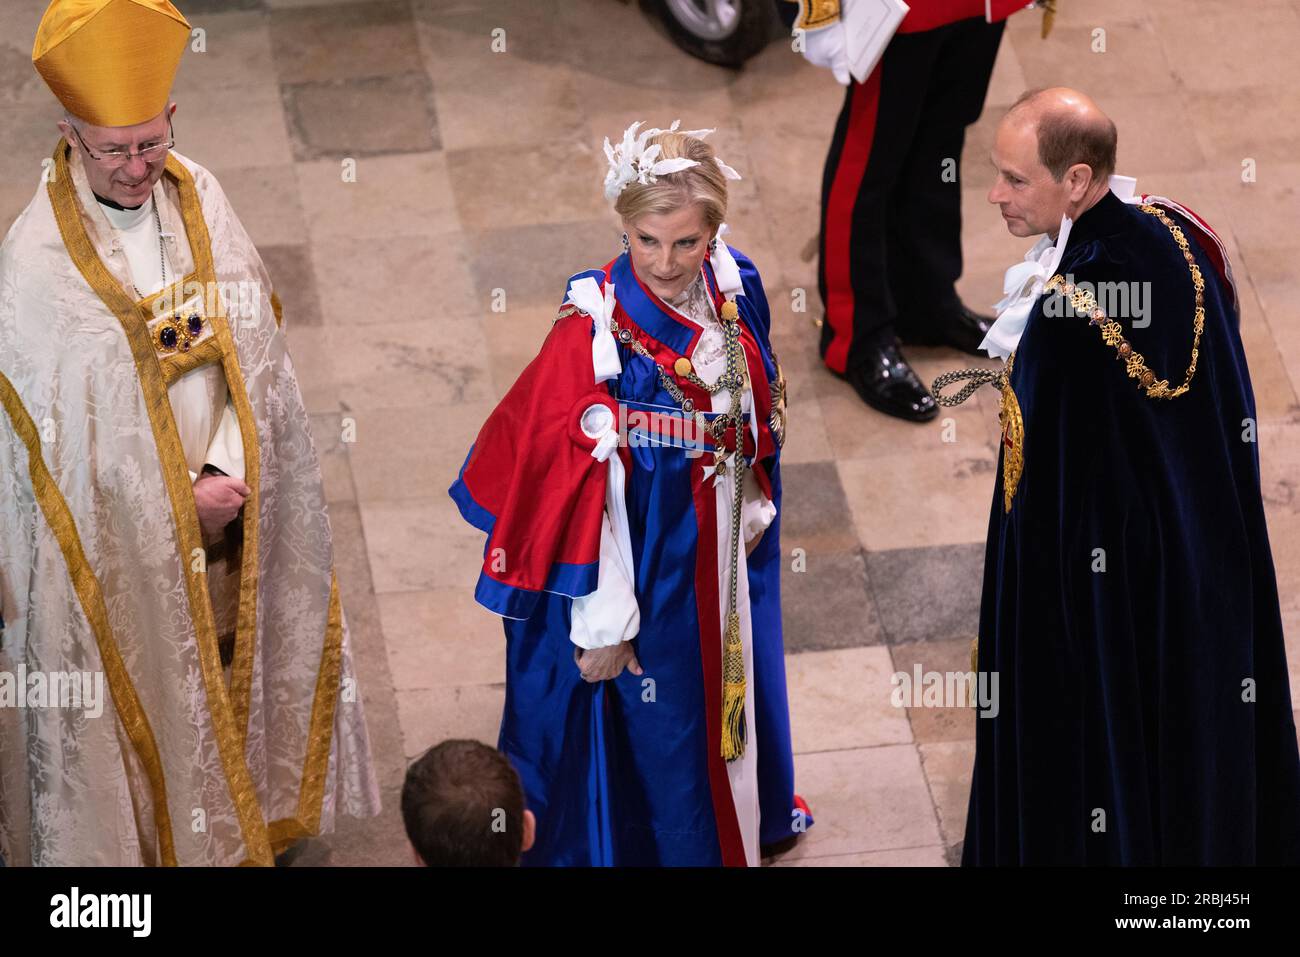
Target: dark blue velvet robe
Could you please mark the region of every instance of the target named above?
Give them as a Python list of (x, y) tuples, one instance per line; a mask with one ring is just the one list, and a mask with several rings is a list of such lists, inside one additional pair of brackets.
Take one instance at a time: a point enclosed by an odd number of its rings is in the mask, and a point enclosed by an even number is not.
[[(1231, 293), (1199, 243), (1205, 239), (1187, 221), (1169, 214), (1184, 229), (1205, 280), (1205, 325), (1191, 391), (1171, 401), (1146, 397), (1093, 325), (1077, 315), (1045, 316), (1043, 296), (1035, 306), (1016, 353), (1011, 381), (1024, 418), (1024, 469), (1010, 512), (1005, 514), (999, 466), (986, 550), (978, 667), (999, 672), (1000, 713), (977, 721), (976, 754), (963, 858), (965, 865), (1214, 865), (1300, 863), (1300, 770), (1275, 576), (1261, 496), (1258, 444), (1242, 437), (1257, 414)], [(1108, 194), (1075, 222), (1058, 272), (1086, 282), (1150, 282), (1148, 327), (1117, 315), (1127, 338), (1159, 377), (1181, 385), (1191, 357), (1195, 300), (1187, 263), (1168, 230), (1158, 219)], [(1094, 571), (1094, 549), (1104, 549), (1105, 571)], [(1246, 681), (1254, 681), (1254, 701), (1242, 701)]]

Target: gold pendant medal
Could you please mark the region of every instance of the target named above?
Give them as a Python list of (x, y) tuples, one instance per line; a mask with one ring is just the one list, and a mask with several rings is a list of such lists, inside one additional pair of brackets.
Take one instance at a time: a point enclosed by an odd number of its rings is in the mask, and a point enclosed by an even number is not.
[(1024, 424), (1020, 407), (1015, 394), (1009, 383), (1009, 377), (1014, 359), (1014, 352), (1009, 358), (1006, 369), (998, 383), (1001, 396), (999, 411), (999, 419), (1002, 429), (1003, 457), (1004, 512), (1009, 512), (1023, 469)]

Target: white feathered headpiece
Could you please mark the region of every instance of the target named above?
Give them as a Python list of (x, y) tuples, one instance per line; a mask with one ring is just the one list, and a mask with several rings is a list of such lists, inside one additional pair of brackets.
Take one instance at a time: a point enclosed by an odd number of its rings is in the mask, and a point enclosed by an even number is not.
[[(686, 169), (698, 165), (698, 161), (683, 157), (670, 159), (658, 159), (662, 145), (647, 146), (648, 139), (657, 134), (677, 131), (681, 120), (675, 120), (668, 130), (652, 128), (637, 132), (644, 121), (637, 121), (625, 130), (622, 141), (618, 146), (612, 146), (607, 136), (604, 141), (604, 149), (609, 165), (604, 184), (605, 197), (612, 204), (625, 187), (635, 181), (645, 185), (654, 183), (658, 176)], [(740, 174), (721, 160), (714, 158), (727, 179), (741, 180)], [(702, 139), (714, 131), (713, 129), (682, 131), (686, 135)]]

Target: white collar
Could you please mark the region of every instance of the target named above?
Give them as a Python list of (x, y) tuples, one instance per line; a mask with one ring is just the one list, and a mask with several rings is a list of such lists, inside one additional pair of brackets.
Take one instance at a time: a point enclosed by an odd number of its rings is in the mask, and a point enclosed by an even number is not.
[(118, 231), (130, 231), (148, 219), (152, 218), (154, 201), (152, 194), (144, 204), (134, 209), (118, 209), (97, 200), (99, 206), (111, 226)]
[[(1025, 255), (1024, 260), (1006, 271), (1003, 284), (1004, 298), (994, 306), (998, 316), (979, 346), (993, 358), (1007, 359), (1017, 347), (1031, 312), (1046, 283), (1056, 271), (1067, 245), (1073, 222), (1068, 216), (1063, 216), (1055, 242), (1047, 235), (1043, 235)], [(1125, 203), (1134, 204), (1143, 201), (1135, 192), (1136, 180), (1131, 177), (1113, 175), (1108, 179), (1109, 190)]]

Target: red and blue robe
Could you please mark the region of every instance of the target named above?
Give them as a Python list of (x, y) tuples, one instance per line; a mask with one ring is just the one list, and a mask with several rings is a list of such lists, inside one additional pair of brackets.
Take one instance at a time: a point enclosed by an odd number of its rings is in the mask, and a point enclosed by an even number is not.
[[(642, 285), (626, 252), (602, 268), (574, 275), (616, 285), (616, 318), (654, 358), (653, 362), (620, 341), (621, 374), (594, 384), (591, 317), (565, 306), (538, 354), (484, 425), (450, 493), (467, 520), (489, 535), (475, 597), (505, 619), (507, 650), (506, 703), (498, 744), (521, 774), (528, 806), (537, 817), (537, 844), (523, 857), (525, 865), (745, 865), (746, 843), (721, 748), (723, 619), (727, 598), (718, 543), (729, 536), (730, 515), (718, 515), (712, 480), (704, 471), (715, 459), (698, 437), (670, 425), (679, 403), (666, 391), (654, 365), (661, 365), (702, 412), (711, 409), (710, 396), (673, 371), (678, 358), (690, 356), (702, 332)], [(777, 368), (769, 340), (770, 316), (760, 277), (751, 261), (734, 250), (744, 293), (736, 297), (758, 428), (744, 430), (747, 475), (777, 507), (777, 516), (747, 559), (752, 695), (749, 758), (756, 761), (760, 843), (774, 844), (812, 824), (793, 792), (793, 766), (784, 667), (780, 595), (780, 458), (770, 421)], [(658, 430), (620, 444), (641, 626), (633, 647), (644, 672), (590, 685), (581, 678), (570, 637), (572, 602), (596, 589), (607, 464), (591, 457), (595, 443), (577, 424), (582, 412), (595, 402), (605, 403), (631, 423), (639, 413), (661, 413)], [(708, 258), (703, 272), (717, 310), (724, 302)]]

